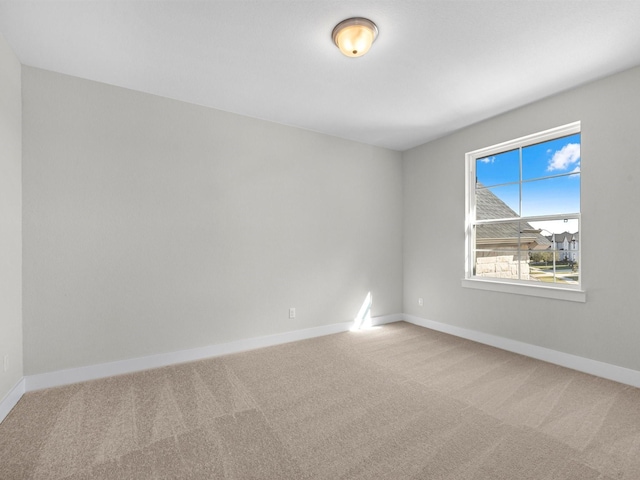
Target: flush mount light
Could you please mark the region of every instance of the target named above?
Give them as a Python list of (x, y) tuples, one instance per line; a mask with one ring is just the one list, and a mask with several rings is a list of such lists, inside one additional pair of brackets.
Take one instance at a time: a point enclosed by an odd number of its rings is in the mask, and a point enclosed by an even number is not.
[(343, 54), (349, 57), (358, 57), (366, 54), (377, 37), (378, 31), (377, 26), (370, 20), (359, 17), (347, 19), (339, 23), (334, 29), (332, 35), (333, 40)]

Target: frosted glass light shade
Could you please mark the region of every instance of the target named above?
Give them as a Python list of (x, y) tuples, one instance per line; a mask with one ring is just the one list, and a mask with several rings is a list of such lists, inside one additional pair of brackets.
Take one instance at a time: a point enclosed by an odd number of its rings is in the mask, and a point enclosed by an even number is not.
[(377, 37), (378, 31), (377, 26), (371, 21), (367, 19), (358, 17), (345, 20), (339, 23), (333, 30), (332, 37), (334, 42), (344, 55), (351, 57), (358, 57), (366, 54)]

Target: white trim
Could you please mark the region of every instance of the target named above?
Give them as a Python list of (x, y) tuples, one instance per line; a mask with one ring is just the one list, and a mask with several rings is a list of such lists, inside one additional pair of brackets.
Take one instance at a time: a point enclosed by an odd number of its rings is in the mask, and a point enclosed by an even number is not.
[(401, 313), (392, 314), (375, 317), (372, 318), (372, 326), (376, 326), (403, 321), (405, 316), (405, 315)]
[(570, 354), (506, 338), (467, 329), (434, 321), (411, 315), (404, 315), (404, 320), (413, 324), (477, 342), (568, 368), (635, 387), (640, 387), (640, 371), (634, 370)]
[(543, 285), (527, 284), (503, 281), (493, 281), (490, 279), (482, 279), (475, 277), (476, 278), (462, 279), (462, 287), (506, 293), (547, 298), (577, 302), (586, 302), (586, 291), (567, 287), (560, 288)]
[[(347, 331), (353, 327), (353, 322), (345, 322), (247, 339), (239, 340), (227, 343), (124, 360), (27, 376), (25, 378), (27, 392), (102, 378), (203, 359), (292, 342)], [(372, 318), (372, 324), (377, 325), (402, 320), (402, 314), (377, 316)]]
[[(352, 321), (301, 330), (231, 342), (223, 344), (132, 359), (29, 376), (23, 377), (0, 403), (0, 421), (2, 421), (19, 400), (25, 392), (75, 383), (175, 364), (271, 346), (348, 331), (353, 325)], [(630, 369), (518, 341), (438, 322), (407, 314), (397, 313), (372, 318), (372, 325), (380, 325), (402, 321), (470, 340), (614, 381), (640, 388), (640, 371)]]
[(487, 147), (475, 150), (467, 153), (470, 159), (482, 158), (488, 156), (521, 147), (526, 147), (534, 144), (541, 143), (558, 138), (564, 137), (578, 133), (581, 133), (581, 121), (576, 121), (565, 125), (553, 128), (540, 132), (524, 136)]
[(13, 408), (18, 402), (25, 392), (25, 379), (21, 378), (18, 382), (9, 392), (0, 403), (0, 423), (4, 420)]

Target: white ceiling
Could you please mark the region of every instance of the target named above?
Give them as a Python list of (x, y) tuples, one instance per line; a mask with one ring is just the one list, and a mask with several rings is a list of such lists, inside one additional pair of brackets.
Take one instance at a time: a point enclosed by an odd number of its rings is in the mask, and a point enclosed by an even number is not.
[[(256, 1), (25, 1), (0, 1), (0, 29), (23, 64), (342, 137), (402, 151), (481, 120), (594, 79), (640, 64), (640, 0), (578, 1), (544, 0), (334, 1), (320, 0)], [(366, 56), (354, 59), (343, 56), (331, 41), (331, 31), (338, 22), (352, 16), (365, 16), (379, 25), (379, 38)]]

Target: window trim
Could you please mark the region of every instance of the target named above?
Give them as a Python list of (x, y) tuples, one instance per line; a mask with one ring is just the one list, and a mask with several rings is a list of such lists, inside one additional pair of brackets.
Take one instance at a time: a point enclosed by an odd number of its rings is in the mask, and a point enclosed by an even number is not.
[(570, 286), (559, 287), (544, 285), (535, 285), (531, 283), (524, 284), (517, 281), (506, 279), (497, 280), (495, 279), (484, 279), (475, 277), (462, 279), (462, 287), (481, 290), (523, 295), (584, 303), (586, 300), (586, 291)]
[[(550, 298), (581, 302), (586, 302), (586, 293), (582, 288), (582, 262), (583, 240), (581, 235), (578, 261), (581, 268), (579, 280), (579, 285), (555, 284), (546, 283), (541, 285), (525, 280), (519, 280), (481, 277), (473, 276), (473, 225), (479, 223), (475, 218), (475, 180), (475, 163), (477, 159), (501, 153), (518, 148), (523, 148), (573, 134), (581, 133), (581, 122), (577, 121), (568, 124), (518, 138), (466, 153), (465, 158), (465, 269), (462, 283), (463, 287)], [(556, 215), (560, 218), (577, 218), (581, 231), (581, 211), (577, 213), (568, 213)], [(545, 215), (540, 218), (548, 219), (554, 215)], [(501, 219), (490, 219), (488, 223), (494, 222)], [(529, 219), (534, 217), (525, 217)]]

